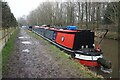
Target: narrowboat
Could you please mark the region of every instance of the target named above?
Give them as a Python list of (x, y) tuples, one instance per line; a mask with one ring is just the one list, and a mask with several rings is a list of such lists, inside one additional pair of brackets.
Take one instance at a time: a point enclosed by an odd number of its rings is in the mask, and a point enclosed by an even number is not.
[(75, 59), (76, 59), (82, 64), (86, 66), (92, 66), (97, 67), (102, 66), (109, 69), (111, 68), (111, 63), (107, 62), (103, 57), (103, 53), (99, 46), (95, 45), (94, 40), (94, 32), (93, 32), (90, 30), (76, 29), (76, 26), (67, 26), (67, 28), (58, 28), (52, 27), (45, 25), (47, 26), (43, 25), (45, 26), (40, 26), (36, 28), (36, 27), (33, 28), (33, 32), (34, 32), (39, 35), (43, 37), (45, 39), (49, 41), (55, 45), (61, 48), (70, 52), (71, 52), (71, 56)]
[(74, 27), (73, 26), (69, 26), (68, 25), (67, 30), (57, 30), (56, 40), (56, 44), (57, 43), (62, 46), (69, 49), (74, 50), (74, 53), (71, 53), (74, 58), (79, 60), (80, 63), (87, 66), (99, 66), (99, 63), (97, 62), (98, 58), (102, 58), (103, 57), (102, 54), (104, 54), (100, 51), (96, 51), (98, 50), (94, 49), (94, 32), (93, 32), (89, 30), (77, 30), (70, 27)]

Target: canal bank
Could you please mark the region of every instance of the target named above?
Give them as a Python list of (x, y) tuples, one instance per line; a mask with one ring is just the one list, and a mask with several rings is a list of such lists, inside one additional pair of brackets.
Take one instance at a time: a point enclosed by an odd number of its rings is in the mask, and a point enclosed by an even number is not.
[[(119, 36), (117, 30), (116, 32), (114, 31), (108, 31), (104, 38), (106, 39), (115, 40), (119, 40)], [(104, 36), (102, 35), (104, 35), (106, 31), (93, 31), (95, 32), (95, 36), (100, 38)]]

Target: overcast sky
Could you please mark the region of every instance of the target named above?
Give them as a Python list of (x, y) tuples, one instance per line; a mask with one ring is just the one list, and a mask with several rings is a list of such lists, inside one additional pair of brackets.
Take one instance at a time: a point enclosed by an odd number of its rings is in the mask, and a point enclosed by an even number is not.
[(18, 18), (24, 15), (28, 15), (30, 11), (35, 10), (33, 9), (37, 8), (37, 6), (41, 3), (39, 2), (47, 1), (45, 0), (2, 0), (8, 2), (8, 4), (10, 7), (12, 12), (16, 18)]
[[(31, 11), (37, 8), (41, 2), (45, 2), (45, 1), (48, 1), (48, 0), (2, 0), (8, 2), (8, 4), (10, 6), (12, 12), (16, 18), (18, 18), (24, 15), (28, 15), (30, 12)], [(67, 0), (49, 0), (49, 1), (54, 2), (54, 1), (67, 1)], [(110, 0), (110, 1), (119, 1), (119, 0)], [(101, 0), (93, 0), (93, 1), (101, 1)], [(85, 0), (80, 0), (80, 1), (85, 1)], [(105, 1), (109, 1), (109, 0), (105, 0)], [(102, 0), (103, 1), (103, 0)]]

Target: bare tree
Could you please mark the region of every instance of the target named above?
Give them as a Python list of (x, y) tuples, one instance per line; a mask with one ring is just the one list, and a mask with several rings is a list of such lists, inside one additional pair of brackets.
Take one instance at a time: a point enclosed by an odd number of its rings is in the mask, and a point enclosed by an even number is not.
[(85, 4), (86, 16), (86, 27), (88, 30), (88, 4), (89, 3), (85, 2), (86, 6)]
[[(100, 28), (98, 27), (102, 28), (103, 23), (106, 24), (105, 17), (113, 21), (115, 22), (113, 23), (117, 23), (117, 15), (118, 17), (117, 11), (117, 7), (115, 3), (108, 3), (109, 2), (104, 3), (100, 2), (102, 3), (94, 2), (78, 2), (80, 1), (75, 2), (72, 0), (71, 1), (65, 2), (51, 2), (41, 3), (38, 7), (38, 8), (34, 10), (29, 14), (27, 18), (27, 22), (31, 25), (40, 25), (45, 24), (56, 25), (60, 26), (60, 25), (64, 26), (69, 25), (77, 25), (78, 27), (85, 28), (91, 28), (89, 29), (96, 28)], [(108, 14), (107, 10), (108, 11), (111, 11), (107, 9), (107, 7), (110, 8), (110, 6), (113, 10), (113, 13), (109, 12), (111, 14)], [(109, 4), (109, 6), (107, 5)], [(111, 15), (109, 16), (107, 15)]]

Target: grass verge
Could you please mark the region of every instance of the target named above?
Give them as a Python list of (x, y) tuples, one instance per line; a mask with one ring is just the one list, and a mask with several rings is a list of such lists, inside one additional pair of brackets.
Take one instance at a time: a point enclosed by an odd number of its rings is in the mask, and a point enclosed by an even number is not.
[(14, 49), (14, 42), (17, 35), (19, 31), (19, 29), (16, 29), (13, 33), (8, 41), (5, 45), (3, 49), (2, 50), (2, 73), (4, 74), (7, 70), (7, 65), (9, 58), (11, 54)]
[(31, 31), (25, 30), (29, 33), (28, 34), (35, 38), (39, 40), (41, 40), (47, 44), (45, 45), (49, 45), (50, 49), (45, 49), (49, 51), (50, 55), (52, 55), (52, 56), (57, 63), (58, 63), (61, 68), (65, 68), (62, 70), (67, 69), (71, 70), (71, 68), (73, 72), (77, 74), (75, 75), (79, 75), (83, 77), (81, 78), (104, 78), (102, 76), (98, 75), (97, 75), (93, 72), (89, 70), (89, 69), (78, 62), (78, 61), (71, 58), (70, 57), (70, 56), (65, 53), (65, 52), (60, 50), (59, 48), (54, 45), (52, 45), (47, 41), (42, 38), (34, 33), (31, 32)]

